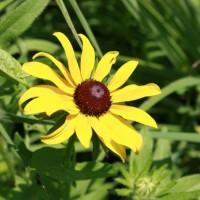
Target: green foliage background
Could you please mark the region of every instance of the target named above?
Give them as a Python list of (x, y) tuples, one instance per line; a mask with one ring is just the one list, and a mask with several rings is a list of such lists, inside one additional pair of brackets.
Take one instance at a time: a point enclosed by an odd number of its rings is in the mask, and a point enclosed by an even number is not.
[[(192, 200), (200, 199), (200, 164), (200, 78), (199, 74), (200, 70), (200, 0), (194, 0), (121, 0), (117, 1), (113, 0), (64, 0), (1, 0), (0, 5), (0, 200), (35, 199), (80, 199), (87, 200), (94, 199), (98, 200), (111, 199), (131, 199)], [(151, 82), (158, 84), (162, 89), (161, 95), (131, 103), (149, 112), (156, 120), (159, 126), (157, 131), (137, 124), (133, 124), (141, 133), (145, 141), (144, 147), (138, 156), (129, 151), (127, 161), (124, 165), (116, 156), (99, 148), (98, 141), (93, 137), (93, 148), (85, 149), (72, 137), (67, 143), (49, 147), (39, 141), (40, 136), (46, 134), (58, 118), (42, 120), (34, 116), (28, 117), (23, 115), (18, 106), (19, 97), (29, 86), (37, 84), (38, 80), (27, 76), (21, 69), (21, 64), (27, 61), (38, 51), (45, 51), (66, 62), (63, 50), (52, 35), (55, 31), (60, 31), (66, 34), (72, 42), (79, 57), (81, 51), (80, 42), (77, 37), (77, 33), (84, 33), (89, 37), (96, 51), (98, 58), (108, 51), (115, 50), (121, 53), (113, 69), (112, 73), (125, 62), (132, 59), (139, 59), (139, 65), (128, 83), (145, 84)], [(43, 60), (53, 67), (46, 59)]]

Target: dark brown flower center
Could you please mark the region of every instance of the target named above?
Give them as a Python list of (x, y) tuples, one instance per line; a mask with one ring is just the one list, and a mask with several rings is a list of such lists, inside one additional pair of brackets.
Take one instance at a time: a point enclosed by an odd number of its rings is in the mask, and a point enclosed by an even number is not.
[(111, 105), (110, 97), (110, 93), (106, 86), (102, 83), (98, 81), (92, 80), (87, 80), (78, 85), (77, 87), (74, 94), (74, 101), (79, 108), (82, 113), (86, 115), (99, 117), (101, 115), (106, 112), (107, 112)]

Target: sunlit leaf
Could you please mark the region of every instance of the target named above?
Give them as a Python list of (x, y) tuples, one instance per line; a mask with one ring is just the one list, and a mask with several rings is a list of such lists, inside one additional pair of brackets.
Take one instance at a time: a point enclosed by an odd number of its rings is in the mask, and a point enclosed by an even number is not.
[(5, 51), (1, 49), (0, 50), (0, 75), (10, 79), (14, 81), (15, 82), (22, 82), (22, 78), (26, 77), (28, 75), (23, 71), (21, 70), (21, 66), (19, 62), (9, 54)]
[(0, 48), (3, 48), (7, 46), (10, 42), (16, 38), (26, 30), (28, 29), (33, 22), (41, 13), (51, 0), (27, 0), (19, 6), (13, 11), (9, 14), (1, 21), (0, 22), (0, 36), (1, 34), (0, 41)]
[(176, 185), (172, 188), (171, 189), (169, 192), (171, 193), (180, 192), (188, 192), (197, 191), (199, 190), (200, 192), (200, 181), (199, 183), (200, 178), (200, 174), (193, 174), (195, 175), (186, 176), (179, 179), (177, 181)]
[(178, 193), (177, 191), (177, 193), (173, 193), (165, 196), (163, 197), (158, 198), (161, 200), (198, 200), (198, 199), (200, 195), (200, 191), (196, 191), (194, 192), (182, 192)]

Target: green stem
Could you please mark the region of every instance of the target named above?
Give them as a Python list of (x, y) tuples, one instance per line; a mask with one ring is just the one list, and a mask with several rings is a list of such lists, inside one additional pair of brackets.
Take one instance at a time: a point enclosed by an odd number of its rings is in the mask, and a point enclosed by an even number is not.
[(200, 143), (200, 135), (195, 133), (185, 133), (179, 132), (181, 133), (173, 132), (163, 132), (149, 131), (149, 135), (150, 134), (152, 138), (161, 138), (175, 140), (180, 141), (184, 141), (191, 142)]
[(4, 160), (7, 165), (9, 171), (8, 171), (13, 182), (14, 184), (15, 178), (14, 180), (15, 173), (13, 164), (10, 157), (9, 153), (6, 148), (6, 145), (4, 144), (3, 137), (0, 136), (0, 151), (2, 156)]
[(62, 13), (66, 21), (74, 36), (77, 41), (77, 42), (81, 48), (82, 50), (82, 44), (80, 38), (79, 38), (75, 28), (69, 14), (65, 5), (63, 1), (64, 0), (56, 0), (56, 2)]
[(63, 199), (67, 199), (66, 200), (70, 199), (70, 194), (71, 186), (71, 182), (69, 182), (69, 183), (64, 185), (63, 194)]
[(79, 19), (83, 27), (91, 41), (95, 48), (99, 56), (101, 57), (103, 56), (102, 52), (100, 48), (92, 31), (88, 23), (81, 10), (76, 1), (77, 0), (69, 0), (69, 1), (71, 4)]
[(195, 77), (185, 77), (180, 79), (179, 79), (171, 83), (164, 88), (162, 89), (162, 93), (160, 95), (154, 96), (145, 101), (140, 107), (140, 109), (147, 111), (148, 110), (152, 107), (157, 103), (171, 94), (179, 90), (180, 89), (193, 86), (196, 86), (200, 84), (200, 79)]
[(69, 138), (65, 152), (65, 156), (64, 165), (65, 168), (73, 168), (75, 163), (74, 162), (75, 146), (74, 148), (75, 144), (75, 135), (74, 135)]

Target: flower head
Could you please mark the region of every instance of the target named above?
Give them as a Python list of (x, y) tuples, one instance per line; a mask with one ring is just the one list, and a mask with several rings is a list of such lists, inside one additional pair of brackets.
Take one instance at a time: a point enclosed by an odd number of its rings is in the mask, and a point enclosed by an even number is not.
[(142, 110), (134, 107), (124, 105), (124, 102), (136, 100), (145, 97), (160, 94), (160, 90), (158, 86), (153, 83), (141, 86), (133, 84), (120, 88), (130, 76), (137, 66), (138, 62), (133, 60), (126, 63), (119, 68), (107, 85), (103, 83), (103, 80), (109, 73), (113, 64), (115, 63), (119, 52), (113, 51), (109, 52), (104, 55), (99, 62), (94, 71), (95, 61), (95, 52), (90, 42), (85, 35), (79, 34), (83, 44), (83, 47), (80, 64), (80, 69), (72, 46), (66, 35), (60, 32), (53, 33), (60, 42), (64, 49), (68, 64), (68, 68), (54, 57), (47, 53), (41, 52), (37, 53), (32, 59), (43, 56), (51, 60), (59, 70), (59, 74), (45, 64), (35, 61), (26, 63), (21, 67), (24, 71), (33, 76), (50, 81), (55, 85), (41, 85), (35, 86), (27, 90), (21, 97), (19, 101), (20, 107), (24, 102), (28, 101), (24, 108), (24, 113), (28, 115), (34, 114), (45, 113), (49, 116), (56, 112), (61, 110), (67, 112), (68, 114), (64, 123), (50, 134), (41, 137), (41, 141), (47, 144), (57, 144), (66, 140), (75, 133), (81, 143), (85, 148), (89, 147), (92, 134), (93, 129), (103, 144), (119, 156), (124, 161), (126, 157), (125, 146), (129, 147), (135, 152), (141, 151), (142, 143), (142, 139), (138, 132), (125, 120), (132, 120), (153, 127), (157, 127), (156, 123), (152, 117)]

